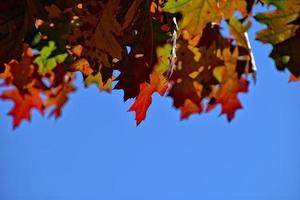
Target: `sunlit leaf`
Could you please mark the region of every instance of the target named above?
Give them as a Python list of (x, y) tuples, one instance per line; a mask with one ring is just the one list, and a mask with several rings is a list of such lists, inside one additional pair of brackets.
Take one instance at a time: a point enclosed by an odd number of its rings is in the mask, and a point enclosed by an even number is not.
[(278, 70), (283, 70), (287, 67), (291, 73), (296, 76), (300, 76), (300, 60), (299, 56), (300, 40), (300, 32), (299, 28), (300, 24), (300, 0), (284, 0), (282, 1), (266, 0), (262, 2), (275, 5), (278, 10), (259, 13), (255, 16), (256, 20), (267, 25), (267, 29), (265, 29), (257, 33), (257, 39), (265, 43), (271, 43), (273, 46), (273, 50), (270, 55), (275, 61)]
[[(253, 52), (248, 34), (254, 19), (267, 26), (256, 34), (256, 38), (262, 42), (271, 44), (273, 48), (270, 55), (275, 61), (278, 70), (288, 69), (292, 73), (290, 81), (297, 82), (300, 76), (300, 59), (299, 55), (300, 43), (300, 0), (156, 0), (104, 0), (67, 0), (63, 1), (55, 0), (0, 1), (0, 87), (3, 92), (0, 98), (13, 101), (15, 105), (9, 113), (13, 118), (13, 126), (17, 127), (23, 120), (30, 120), (31, 110), (35, 108), (42, 113), (50, 109), (50, 116), (59, 117), (70, 96), (76, 89), (75, 84), (76, 72), (83, 76), (83, 83), (87, 88), (93, 84), (103, 91), (123, 90), (125, 101), (133, 97), (134, 101), (128, 111), (135, 112), (136, 123), (140, 124), (145, 119), (154, 93), (171, 98), (175, 108), (179, 110), (181, 119), (187, 119), (193, 114), (201, 114), (209, 111), (220, 105), (222, 114), (230, 121), (234, 118), (236, 111), (243, 107), (239, 99), (239, 94), (248, 92), (249, 74), (256, 80), (257, 68)], [(253, 17), (253, 8), (257, 5), (264, 5), (263, 9)]]

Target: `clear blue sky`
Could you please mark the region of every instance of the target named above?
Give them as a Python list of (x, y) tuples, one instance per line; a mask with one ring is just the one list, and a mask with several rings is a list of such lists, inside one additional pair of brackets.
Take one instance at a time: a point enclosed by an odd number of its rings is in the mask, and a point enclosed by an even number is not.
[(131, 102), (122, 103), (122, 92), (116, 91), (111, 95), (99, 93), (95, 87), (84, 89), (80, 86), (63, 111), (63, 116), (58, 120), (43, 118), (34, 110), (32, 123), (23, 123), (19, 129), (12, 131), (11, 118), (5, 116), (13, 104), (6, 102), (0, 102), (0, 200), (7, 200), (205, 200), (300, 200), (300, 83), (288, 83), (289, 74), (276, 72), (273, 61), (267, 57), (271, 46), (264, 46), (253, 40), (253, 31), (251, 31), (251, 40), (258, 67), (258, 80), (256, 85), (251, 84), (250, 93), (240, 95), (245, 109), (239, 111), (232, 123), (227, 123), (225, 116), (219, 117), (220, 108), (213, 112), (205, 115), (193, 116), (187, 121), (180, 122), (179, 113), (172, 108), (172, 102), (170, 98), (155, 97), (145, 122), (138, 127), (135, 126), (134, 113), (126, 113)]

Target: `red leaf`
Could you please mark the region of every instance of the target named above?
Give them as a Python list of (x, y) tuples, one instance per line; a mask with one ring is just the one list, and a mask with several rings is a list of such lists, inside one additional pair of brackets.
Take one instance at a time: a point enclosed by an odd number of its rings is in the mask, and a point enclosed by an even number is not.
[(140, 92), (138, 96), (135, 101), (129, 109), (128, 112), (132, 111), (136, 112), (136, 116), (135, 118), (138, 126), (142, 120), (143, 121), (146, 117), (146, 114), (148, 109), (151, 104), (153, 91), (151, 87), (152, 86), (145, 82), (140, 85)]
[(29, 89), (29, 93), (24, 95), (24, 97), (22, 96), (21, 95), (17, 89), (12, 89), (14, 90), (9, 90), (2, 93), (0, 97), (1, 99), (6, 100), (10, 100), (14, 102), (14, 106), (8, 114), (12, 116), (13, 118), (13, 126), (14, 128), (18, 127), (22, 120), (25, 120), (30, 121), (31, 117), (31, 111), (33, 108), (37, 109), (42, 115), (44, 112), (44, 107), (43, 102), (39, 94), (39, 90), (33, 89)]
[(146, 118), (146, 114), (148, 109), (151, 104), (152, 100), (152, 95), (154, 92), (158, 92), (161, 96), (163, 96), (168, 86), (167, 82), (163, 76), (156, 71), (154, 71), (150, 76), (150, 84), (149, 84), (145, 82), (140, 85), (140, 92), (138, 96), (133, 104), (129, 109), (128, 112), (132, 111), (136, 112), (136, 118), (137, 125)]
[(289, 81), (290, 82), (295, 82), (300, 81), (300, 76), (298, 77), (297, 77), (293, 75), (291, 75)]

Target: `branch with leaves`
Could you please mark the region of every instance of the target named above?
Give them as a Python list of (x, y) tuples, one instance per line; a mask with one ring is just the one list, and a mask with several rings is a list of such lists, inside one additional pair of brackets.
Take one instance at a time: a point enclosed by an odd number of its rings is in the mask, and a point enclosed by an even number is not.
[[(221, 104), (221, 113), (226, 115), (229, 121), (233, 119), (236, 111), (242, 107), (238, 94), (248, 92), (249, 75), (256, 79), (256, 65), (247, 33), (254, 19), (267, 27), (257, 33), (256, 38), (263, 43), (270, 43), (273, 47), (270, 57), (274, 59), (277, 69), (291, 71), (291, 81), (300, 80), (300, 58), (298, 54), (300, 42), (300, 0), (192, 0), (83, 0), (69, 0), (65, 1), (51, 0), (12, 0), (0, 3), (0, 75), (2, 91), (0, 98), (13, 101), (14, 105), (9, 113), (13, 118), (13, 128), (17, 127), (24, 120), (30, 120), (31, 109), (36, 109), (42, 114), (50, 108), (50, 116), (59, 117), (70, 94), (76, 90), (74, 85), (75, 73), (81, 71), (86, 88), (95, 83), (101, 91), (124, 90), (124, 102), (131, 98), (136, 99), (129, 110), (135, 112), (137, 125), (144, 120), (148, 109), (152, 101), (152, 95), (157, 92), (162, 96), (172, 97), (174, 107), (180, 110), (181, 118), (185, 119), (194, 114), (208, 112)], [(266, 11), (253, 15), (253, 8), (259, 4), (265, 7)], [(221, 31), (224, 27), (228, 29), (230, 36), (226, 38)], [(114, 71), (118, 71), (119, 75), (115, 78)], [(274, 6), (272, 10), (266, 9), (270, 6)]]

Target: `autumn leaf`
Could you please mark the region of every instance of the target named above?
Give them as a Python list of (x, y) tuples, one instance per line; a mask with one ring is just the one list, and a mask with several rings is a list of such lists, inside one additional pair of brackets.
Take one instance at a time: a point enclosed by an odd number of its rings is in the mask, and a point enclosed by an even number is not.
[(60, 116), (61, 116), (62, 111), (61, 111), (63, 107), (68, 100), (69, 98), (69, 94), (75, 91), (77, 89), (76, 88), (71, 81), (72, 79), (73, 78), (67, 75), (66, 75), (65, 79), (66, 81), (57, 87), (46, 93), (47, 97), (46, 101), (45, 102), (45, 107), (48, 108), (55, 106), (54, 107), (50, 113), (49, 117), (50, 116), (55, 116), (53, 117), (57, 118)]
[[(211, 46), (209, 50), (205, 47), (198, 48), (188, 45), (187, 41), (182, 39), (178, 41), (177, 64), (176, 69), (170, 79), (172, 84), (171, 88), (168, 95), (173, 98), (173, 104), (176, 108), (180, 108), (182, 110), (187, 100), (193, 102), (197, 107), (198, 105), (200, 112), (202, 109), (202, 105), (201, 103), (204, 97), (210, 93), (210, 85), (217, 84), (217, 80), (213, 77), (213, 71), (214, 67), (222, 65), (224, 63), (212, 52), (216, 52), (215, 45)], [(210, 63), (211, 60), (215, 63)]]
[(182, 20), (181, 29), (188, 31), (192, 36), (202, 35), (202, 32), (208, 23), (212, 23), (219, 24), (223, 18), (228, 19), (232, 16), (235, 11), (237, 10), (241, 12), (243, 16), (248, 16), (247, 3), (245, 0), (200, 0), (196, 1), (188, 0), (168, 0), (164, 8), (164, 11), (172, 13), (176, 13), (178, 12), (182, 14)]
[(268, 0), (263, 2), (277, 6), (277, 10), (258, 13), (255, 17), (256, 20), (267, 25), (267, 29), (262, 30), (258, 32), (256, 38), (264, 43), (270, 43), (273, 45), (273, 49), (270, 55), (275, 61), (278, 70), (283, 70), (287, 67), (294, 76), (300, 76), (300, 62), (298, 54), (299, 47), (300, 41), (300, 32), (299, 28), (300, 24), (300, 0), (278, 1)]
[(50, 72), (59, 64), (63, 63), (68, 56), (68, 54), (66, 53), (53, 56), (52, 55), (53, 52), (56, 48), (55, 43), (54, 41), (50, 41), (48, 44), (48, 46), (43, 47), (39, 53), (39, 56), (35, 58), (35, 59), (33, 62), (38, 65), (38, 73), (42, 75), (44, 75)]
[(115, 78), (113, 77), (109, 79), (105, 84), (102, 77), (102, 76), (100, 72), (99, 72), (95, 74), (89, 74), (84, 81), (85, 86), (88, 87), (93, 84), (96, 84), (100, 91), (105, 91), (109, 93), (112, 91), (112, 87), (111, 86), (112, 82)]
[(228, 22), (229, 26), (229, 31), (234, 38), (236, 43), (239, 47), (239, 54), (240, 54), (239, 58), (237, 62), (236, 71), (240, 77), (244, 74), (252, 74), (252, 76), (255, 83), (256, 81), (256, 65), (254, 55), (252, 51), (251, 46), (248, 35), (248, 30), (249, 30), (251, 26), (251, 22), (249, 21), (245, 21), (243, 22), (237, 18), (233, 16)]
[(4, 70), (1, 74), (0, 72), (0, 79), (4, 80), (2, 81), (4, 82), (1, 82), (0, 86), (10, 86), (12, 83), (12, 75), (10, 71), (10, 66), (8, 65), (3, 65)]
[(145, 120), (147, 111), (150, 106), (152, 102), (152, 94), (156, 92), (163, 96), (168, 87), (166, 80), (162, 80), (160, 75), (156, 72), (154, 72), (150, 77), (150, 84), (149, 84), (145, 82), (141, 84), (141, 86), (139, 95), (136, 99), (132, 106), (130, 107), (128, 111), (132, 111), (136, 112), (136, 118), (137, 125), (139, 125), (141, 121)]
[(8, 86), (13, 85), (17, 88), (21, 95), (25, 95), (28, 91), (28, 87), (30, 87), (33, 85), (34, 77), (34, 70), (35, 68), (32, 62), (33, 62), (34, 56), (31, 48), (30, 48), (26, 45), (24, 45), (22, 59), (19, 61), (13, 59), (7, 64), (5, 64), (5, 71), (0, 77), (5, 80), (4, 81), (4, 85)]
[(100, 71), (101, 72), (104, 83), (112, 77), (112, 60), (115, 58), (119, 60), (122, 58), (122, 49), (117, 38), (122, 36), (122, 29), (120, 24), (116, 18), (120, 3), (120, 0), (114, 0), (105, 2), (93, 0), (88, 0), (83, 3), (81, 7), (76, 7), (74, 10), (74, 17), (80, 19), (79, 27), (75, 28), (71, 35), (70, 35), (68, 39), (72, 46), (80, 44), (83, 49), (81, 57), (88, 61), (92, 69), (96, 72)]
[(180, 12), (182, 15), (182, 22), (181, 27), (183, 30), (187, 30), (192, 36), (201, 35), (203, 30), (208, 23), (218, 23), (220, 22), (222, 18), (222, 14), (219, 10), (219, 5), (217, 0), (202, 0), (198, 1), (184, 0), (171, 0), (166, 3), (166, 4), (164, 8), (164, 11), (172, 13), (175, 13)]
[(226, 114), (229, 121), (231, 121), (234, 117), (236, 110), (241, 109), (242, 106), (238, 97), (238, 93), (244, 93), (248, 92), (248, 81), (244, 78), (239, 78), (235, 68), (236, 68), (238, 53), (237, 47), (232, 54), (229, 49), (223, 49), (223, 53), (225, 64), (225, 66), (216, 68), (213, 73), (220, 83), (220, 87), (217, 91), (215, 95), (216, 102), (212, 105), (208, 105), (207, 111), (210, 111), (216, 104), (220, 103), (222, 108), (221, 110), (221, 114)]
[(195, 44), (189, 42), (189, 35), (182, 35), (186, 38), (179, 38), (177, 49), (177, 63), (176, 69), (170, 79), (172, 86), (168, 94), (173, 100), (174, 107), (180, 109), (182, 119), (187, 119), (191, 114), (200, 113), (202, 112), (204, 107), (203, 102), (204, 99), (209, 97), (212, 91), (213, 87), (219, 84), (218, 80), (214, 77), (214, 69), (217, 67), (224, 66), (224, 62), (221, 55), (222, 49), (230, 46), (229, 40), (222, 37), (219, 26), (208, 24), (203, 31), (203, 33), (200, 41)]
[(153, 93), (157, 92), (158, 93), (162, 96), (164, 95), (168, 87), (168, 83), (163, 73), (167, 70), (169, 62), (169, 53), (171, 49), (171, 45), (166, 45), (163, 47), (158, 47), (157, 49), (158, 65), (156, 65), (154, 70), (150, 76), (150, 83), (145, 82), (141, 84), (140, 85), (140, 92), (135, 101), (129, 109), (128, 111), (134, 111), (136, 114), (136, 118), (137, 125), (139, 125), (141, 121), (145, 120), (148, 109), (150, 106), (152, 102), (152, 97)]
[[(0, 1), (0, 74), (2, 94), (0, 98), (14, 101), (15, 105), (9, 114), (13, 117), (14, 127), (18, 126), (22, 120), (29, 120), (32, 107), (43, 113), (46, 109), (50, 109), (50, 116), (59, 117), (71, 94), (75, 89), (75, 73), (80, 72), (83, 77), (83, 84), (87, 87), (94, 84), (102, 91), (122, 90), (124, 94), (124, 101), (134, 97), (134, 102), (128, 111), (135, 112), (137, 125), (145, 119), (154, 93), (172, 98), (174, 108), (180, 109), (180, 119), (186, 119), (193, 114), (200, 114), (211, 110), (220, 105), (222, 114), (226, 115), (229, 121), (233, 119), (237, 110), (243, 108), (238, 95), (248, 91), (248, 76), (252, 75), (255, 83), (257, 68), (248, 35), (252, 21), (252, 9), (258, 4), (269, 6), (273, 5), (275, 9), (259, 12), (253, 17), (259, 22), (267, 26), (256, 34), (256, 38), (262, 42), (271, 44), (273, 48), (269, 57), (273, 58), (279, 71), (287, 68), (292, 74), (289, 81), (298, 81), (300, 74), (299, 46), (300, 42), (300, 0), (194, 0), (134, 0), (129, 1), (115, 0), (88, 0), (84, 1), (76, 0), (61, 1), (57, 0), (20, 0), (18, 1)], [(230, 35), (224, 37), (222, 29)]]
[(31, 88), (30, 88), (28, 93), (23, 96), (21, 95), (17, 89), (9, 90), (5, 91), (0, 95), (0, 99), (6, 100), (10, 100), (14, 102), (14, 106), (8, 114), (12, 116), (13, 118), (13, 127), (15, 128), (19, 126), (22, 120), (25, 120), (30, 121), (31, 119), (31, 111), (33, 108), (37, 109), (42, 115), (44, 112), (44, 107), (42, 99), (41, 99), (39, 91), (35, 89)]
[(248, 49), (249, 49), (248, 43), (248, 39), (245, 34), (246, 34), (248, 30), (249, 30), (251, 26), (251, 22), (249, 21), (245, 21), (247, 22), (243, 23), (240, 21), (234, 15), (233, 18), (232, 16), (228, 22), (229, 26), (229, 30), (232, 36), (234, 37), (237, 44)]
[(77, 60), (70, 65), (69, 70), (72, 71), (80, 71), (84, 77), (85, 78), (91, 74), (93, 73), (93, 69), (90, 67), (89, 62), (85, 59), (79, 59)]
[(291, 78), (290, 76), (289, 82), (296, 82), (300, 81), (300, 76), (298, 77), (294, 77), (296, 76), (291, 75)]
[(126, 51), (123, 51), (123, 57), (125, 58), (117, 62), (115, 69), (119, 70), (120, 74), (117, 78), (118, 81), (114, 89), (120, 89), (124, 91), (124, 100), (137, 97), (140, 91), (140, 84), (150, 81), (150, 75), (157, 61), (156, 56), (156, 49), (159, 45), (163, 45), (167, 37), (166, 33), (159, 27), (160, 23), (152, 19), (148, 4), (145, 0), (140, 6), (134, 21), (131, 25), (124, 30), (124, 40), (123, 42), (127, 49)]
[[(238, 42), (240, 45), (233, 45), (232, 39), (223, 37), (220, 32), (220, 26), (216, 25), (208, 24), (203, 31), (202, 37), (198, 43), (191, 42), (189, 35), (183, 34), (184, 39), (179, 37), (177, 49), (177, 64), (176, 69), (170, 79), (172, 86), (169, 92), (169, 96), (173, 98), (173, 106), (181, 110), (181, 119), (186, 119), (192, 114), (202, 113), (205, 107), (204, 102), (204, 98), (210, 102), (205, 110), (208, 111), (214, 108), (217, 103), (221, 103), (222, 107), (222, 113), (227, 114), (229, 121), (233, 118), (235, 110), (242, 108), (236, 94), (240, 92), (246, 92), (247, 84), (246, 78), (248, 74), (253, 73), (250, 53), (249, 49), (245, 48)], [(243, 34), (243, 32), (236, 29), (236, 33)], [(230, 52), (235, 49), (233, 57)], [(218, 76), (215, 75), (218, 70)], [(248, 47), (247, 41), (245, 46)]]

